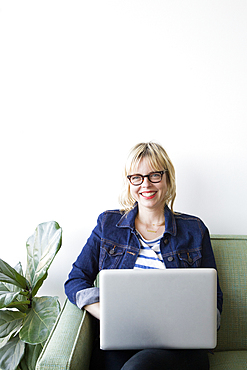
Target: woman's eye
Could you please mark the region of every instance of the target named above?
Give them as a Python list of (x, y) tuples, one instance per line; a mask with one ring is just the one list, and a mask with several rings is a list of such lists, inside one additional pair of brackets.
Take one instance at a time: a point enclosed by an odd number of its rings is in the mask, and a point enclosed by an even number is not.
[(159, 177), (161, 175), (157, 173), (154, 173), (149, 176), (154, 179)]

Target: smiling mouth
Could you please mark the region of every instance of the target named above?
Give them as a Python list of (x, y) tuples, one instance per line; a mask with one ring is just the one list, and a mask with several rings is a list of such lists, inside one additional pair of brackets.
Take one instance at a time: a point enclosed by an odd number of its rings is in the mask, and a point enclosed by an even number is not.
[(141, 193), (142, 196), (149, 199), (153, 198), (156, 194), (155, 190), (154, 192), (145, 192)]

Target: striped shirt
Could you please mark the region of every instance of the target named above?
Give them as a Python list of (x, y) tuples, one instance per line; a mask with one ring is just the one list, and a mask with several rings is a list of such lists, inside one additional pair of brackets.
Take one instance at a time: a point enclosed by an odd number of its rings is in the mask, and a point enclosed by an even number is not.
[(163, 260), (160, 249), (160, 245), (161, 235), (160, 237), (153, 240), (148, 240), (144, 239), (138, 232), (138, 235), (141, 246), (134, 268), (135, 269), (165, 269), (166, 267)]

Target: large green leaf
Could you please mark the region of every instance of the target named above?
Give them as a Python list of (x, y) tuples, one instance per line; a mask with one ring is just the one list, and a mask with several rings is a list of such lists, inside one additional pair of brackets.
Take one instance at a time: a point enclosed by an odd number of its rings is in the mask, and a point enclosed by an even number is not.
[(23, 276), (23, 271), (22, 266), (20, 261), (14, 268), (17, 272)]
[(26, 244), (27, 250), (27, 264), (26, 277), (29, 281), (31, 285), (33, 291), (31, 296), (34, 296), (44, 280), (47, 276), (47, 272), (54, 258), (61, 246), (62, 234), (62, 230), (56, 222), (53, 221), (40, 224), (36, 229), (33, 235), (28, 239)]
[(34, 345), (26, 344), (24, 357), (22, 359), (20, 365), (21, 370), (35, 370), (36, 364), (39, 356), (43, 348), (43, 344)]
[(6, 307), (18, 297), (19, 293), (20, 292), (13, 292), (9, 291), (9, 289), (2, 283), (0, 283), (0, 309)]
[(27, 343), (32, 344), (38, 344), (43, 342), (47, 339), (50, 332), (55, 322), (60, 310), (60, 306), (57, 297), (34, 297), (32, 303), (32, 307), (24, 320), (23, 326), (19, 333), (21, 340)]
[(20, 362), (21, 360), (24, 355), (25, 347), (25, 343), (21, 341), (19, 337), (17, 336), (13, 338), (4, 346), (5, 347), (0, 348), (0, 369), (3, 370), (15, 370)]
[(29, 288), (29, 284), (27, 280), (6, 262), (1, 259), (0, 260), (0, 282), (3, 282), (12, 284), (21, 288), (25, 290), (28, 290)]
[(2, 310), (1, 312), (0, 310), (0, 348), (4, 346), (5, 346), (8, 341), (16, 332), (20, 330), (22, 325), (25, 314), (21, 313), (17, 311), (6, 310)]
[[(27, 302), (27, 297), (26, 297), (19, 293), (24, 293), (28, 294), (28, 292), (26, 291), (22, 291), (21, 288), (15, 285), (9, 283), (1, 282), (0, 283), (0, 309), (5, 307), (9, 307), (11, 304), (13, 307), (17, 307), (20, 311), (20, 309), (26, 311), (27, 307), (23, 305), (26, 300)], [(20, 261), (15, 267), (15, 269), (18, 273), (22, 274), (22, 267)]]

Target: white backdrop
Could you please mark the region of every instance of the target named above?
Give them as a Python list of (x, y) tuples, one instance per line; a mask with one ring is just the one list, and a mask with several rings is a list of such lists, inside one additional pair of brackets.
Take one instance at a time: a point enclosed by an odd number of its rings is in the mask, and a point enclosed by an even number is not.
[[(74, 260), (79, 253), (96, 222), (99, 213), (107, 209), (118, 208), (118, 195), (121, 188), (122, 170), (129, 149), (138, 142), (154, 140), (159, 142), (165, 147), (175, 166), (177, 178), (177, 196), (175, 210), (200, 216), (213, 234), (246, 234), (247, 178), (246, 160), (247, 76), (247, 4), (245, 0), (173, 0), (85, 0), (75, 1), (48, 0), (38, 1), (0, 0), (0, 37), (1, 209), (1, 257), (13, 266), (19, 261), (26, 265), (25, 242), (39, 223), (56, 219), (63, 229), (63, 245), (50, 270), (49, 278), (44, 284), (40, 293), (46, 295), (57, 295), (64, 301), (63, 284)], [(85, 174), (94, 172), (95, 181), (87, 181)]]

